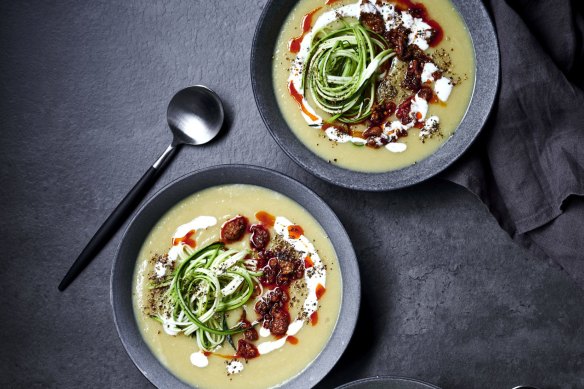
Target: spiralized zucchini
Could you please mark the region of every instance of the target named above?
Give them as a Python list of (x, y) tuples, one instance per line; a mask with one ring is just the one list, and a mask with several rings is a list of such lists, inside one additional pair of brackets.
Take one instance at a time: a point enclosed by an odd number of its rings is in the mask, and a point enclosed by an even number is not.
[(356, 123), (362, 121), (370, 116), (375, 97), (375, 83), (379, 74), (379, 69), (384, 63), (395, 55), (384, 38), (378, 34), (368, 30), (359, 23), (347, 23), (341, 19), (342, 27), (335, 29), (328, 27), (315, 31), (311, 49), (306, 59), (304, 71), (302, 77), (302, 88), (306, 97), (306, 89), (310, 92), (311, 97), (319, 108), (333, 116), (328, 121), (338, 120), (347, 123)]
[(256, 271), (256, 265), (254, 260), (246, 259), (248, 250), (239, 251), (225, 248), (223, 243), (214, 243), (192, 254), (185, 251), (180, 255), (181, 261), (172, 275), (171, 281), (167, 281), (167, 289), (164, 294), (166, 309), (155, 318), (165, 326), (165, 332), (176, 334), (181, 332), (188, 336), (195, 336), (200, 349), (206, 351), (213, 351), (224, 342), (227, 337), (244, 331), (240, 323), (232, 328), (228, 328), (226, 322), (226, 313), (243, 306), (251, 297), (256, 285), (262, 286), (257, 278), (262, 275), (262, 271)]

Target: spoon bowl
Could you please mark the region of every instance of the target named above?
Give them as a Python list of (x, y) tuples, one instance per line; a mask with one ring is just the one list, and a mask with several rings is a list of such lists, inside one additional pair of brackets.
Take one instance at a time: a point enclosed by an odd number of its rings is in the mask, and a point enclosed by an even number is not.
[(176, 93), (170, 102), (167, 111), (167, 120), (174, 137), (173, 144), (180, 144), (199, 145), (207, 143), (214, 138), (220, 131), (224, 121), (224, 111), (222, 103), (219, 97), (211, 90), (203, 86), (198, 85), (183, 89)]

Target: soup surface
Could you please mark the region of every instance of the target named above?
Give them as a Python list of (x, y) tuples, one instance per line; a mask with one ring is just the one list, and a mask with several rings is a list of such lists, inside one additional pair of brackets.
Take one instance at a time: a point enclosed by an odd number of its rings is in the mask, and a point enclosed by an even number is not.
[(464, 21), (449, 0), (378, 0), (300, 0), (287, 19), (282, 29), (275, 49), (273, 65), (273, 81), (277, 100), (284, 117), (294, 134), (313, 152), (330, 163), (352, 170), (367, 172), (379, 172), (400, 169), (428, 157), (452, 136), (465, 114), (474, 88), (475, 70), (474, 49)]
[[(318, 222), (296, 202), (274, 191), (251, 185), (226, 185), (207, 189), (192, 195), (175, 206), (155, 225), (143, 245), (136, 264), (133, 289), (133, 300), (135, 316), (144, 340), (161, 363), (175, 375), (192, 386), (203, 388), (266, 388), (280, 385), (302, 372), (320, 353), (331, 336), (338, 318), (341, 302), (341, 276), (333, 246)], [(187, 326), (175, 325), (183, 316), (173, 318), (161, 308), (160, 297), (153, 288), (176, 279), (188, 266), (180, 266), (200, 254), (196, 252), (220, 240), (225, 246), (218, 253), (236, 253), (229, 257), (235, 259), (241, 253), (240, 269), (249, 270), (252, 278), (256, 274), (252, 297), (242, 306), (225, 312), (225, 328), (237, 329), (245, 321), (254, 328), (256, 334), (245, 332), (232, 335), (233, 347), (227, 337), (216, 346), (203, 345), (210, 350), (202, 350), (197, 333), (185, 335)], [(282, 328), (275, 324), (277, 315), (289, 315), (288, 324)], [(211, 265), (207, 271), (215, 271), (220, 279), (229, 270)], [(216, 319), (221, 323), (223, 313), (218, 312), (204, 324), (209, 325)], [(222, 285), (221, 294), (229, 294), (236, 288)], [(277, 288), (280, 298), (273, 303)], [(244, 282), (236, 289), (245, 291)], [(301, 258), (300, 262), (293, 262), (290, 258)], [(246, 228), (237, 229), (244, 221)], [(269, 244), (265, 239), (269, 235)]]

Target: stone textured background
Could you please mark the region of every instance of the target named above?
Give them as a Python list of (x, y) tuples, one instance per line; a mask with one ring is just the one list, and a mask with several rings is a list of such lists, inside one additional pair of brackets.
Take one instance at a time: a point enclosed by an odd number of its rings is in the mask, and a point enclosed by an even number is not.
[(232, 124), (227, 134), (206, 148), (184, 148), (160, 179), (157, 188), (192, 170), (221, 163), (248, 163), (274, 168), (306, 183), (330, 204), (347, 228), (358, 254), (363, 286), (362, 310), (357, 331), (340, 363), (321, 384), (322, 389), (377, 373), (417, 377), (447, 388), (508, 388), (525, 382), (545, 388), (584, 388), (584, 293), (557, 265), (530, 258), (515, 245), (476, 198), (454, 185), (434, 180), (400, 192), (370, 194), (348, 191), (317, 180), (292, 163), (269, 136), (256, 110), (250, 85), (249, 54), (254, 29), (264, 0), (184, 1), (1, 1), (0, 5), (0, 251), (1, 255), (0, 386), (21, 388), (40, 387), (78, 388), (85, 387), (137, 388), (149, 385), (125, 354), (114, 327), (109, 300), (109, 272), (121, 232), (65, 293), (57, 292), (57, 283), (99, 225), (171, 140), (165, 121), (166, 106), (173, 93), (189, 84), (205, 84), (222, 96)]

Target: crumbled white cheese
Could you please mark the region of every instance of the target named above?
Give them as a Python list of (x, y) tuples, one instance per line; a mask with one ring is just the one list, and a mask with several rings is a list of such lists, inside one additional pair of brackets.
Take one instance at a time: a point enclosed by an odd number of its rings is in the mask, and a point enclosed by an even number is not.
[(422, 50), (427, 50), (429, 47), (428, 40), (430, 39), (432, 27), (426, 23), (420, 18), (415, 18), (408, 12), (401, 12), (401, 17), (402, 25), (407, 28), (411, 30), (411, 32), (408, 36), (408, 44), (413, 44), (418, 46)]
[(429, 81), (434, 81), (434, 79), (433, 74), (437, 71), (439, 70), (434, 63), (430, 62), (428, 62), (424, 64), (423, 70), (421, 75), (421, 79), (422, 83), (425, 83)]
[(227, 372), (229, 375), (236, 374), (240, 373), (244, 368), (243, 364), (237, 360), (231, 360), (226, 366)]
[(384, 147), (391, 152), (398, 153), (404, 152), (407, 148), (407, 145), (404, 143), (391, 142)]
[(439, 118), (436, 116), (430, 116), (426, 121), (424, 126), (420, 131), (419, 135), (420, 139), (424, 139), (430, 136), (434, 133), (438, 131), (439, 127)]
[(434, 90), (437, 96), (441, 101), (446, 102), (448, 99), (452, 90), (453, 86), (453, 85), (450, 79), (446, 77), (442, 77), (436, 81), (434, 86)]
[(166, 266), (162, 263), (157, 261), (154, 267), (154, 270), (157, 278), (159, 278), (163, 277), (166, 273)]
[(395, 8), (393, 4), (382, 3), (382, 5), (378, 5), (377, 7), (383, 18), (385, 23), (386, 30), (390, 30), (396, 26), (397, 22)]
[(376, 5), (368, 1), (363, 1), (360, 5), (360, 14), (367, 13), (377, 14), (379, 11), (377, 6), (376, 8)]

